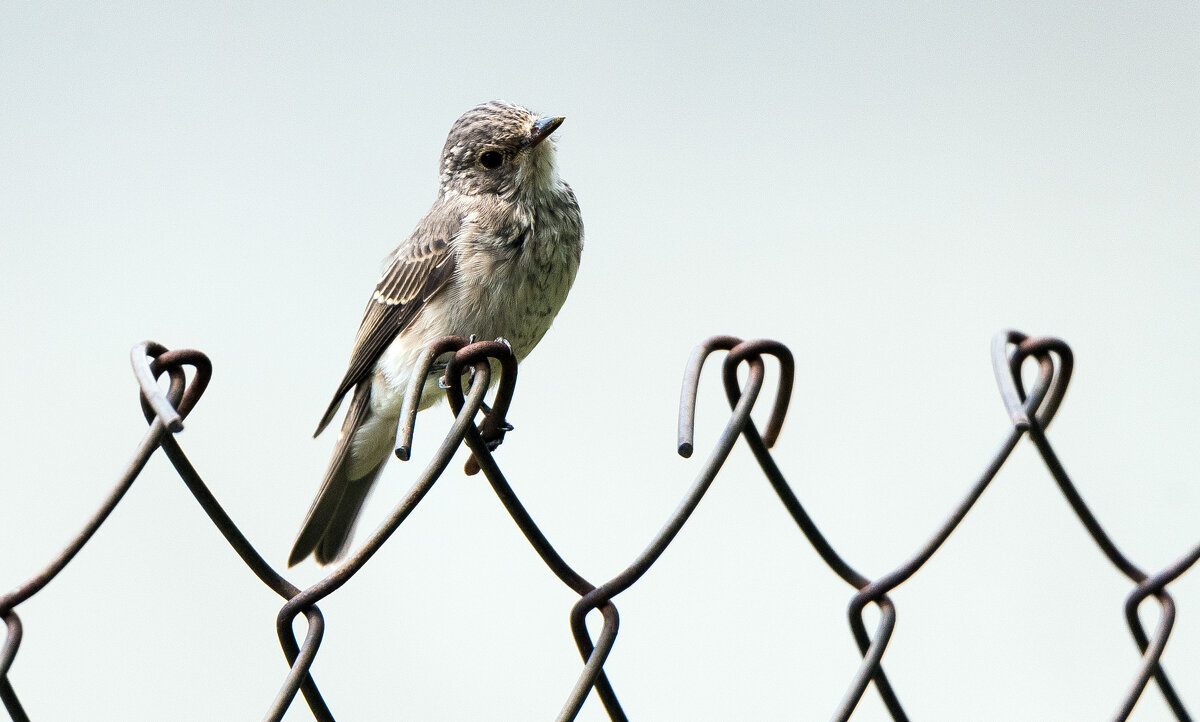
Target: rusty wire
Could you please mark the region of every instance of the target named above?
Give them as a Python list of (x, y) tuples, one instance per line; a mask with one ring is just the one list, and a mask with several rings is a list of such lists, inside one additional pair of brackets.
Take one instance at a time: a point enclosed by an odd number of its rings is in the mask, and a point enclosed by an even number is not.
[[(1161, 571), (1148, 575), (1122, 554), (1083, 501), (1045, 434), (1068, 387), (1073, 365), (1072, 352), (1063, 340), (1008, 331), (997, 334), (992, 345), (993, 368), (1012, 426), (972, 487), (928, 541), (896, 569), (872, 581), (840, 557), (803, 507), (771, 455), (789, 406), (795, 366), (791, 352), (779, 342), (716, 335), (695, 348), (685, 368), (678, 420), (678, 454), (688, 458), (694, 451), (693, 431), (700, 374), (710, 355), (726, 350), (721, 376), (732, 414), (681, 502), (635, 560), (612, 579), (595, 586), (570, 567), (539, 529), (506, 480), (492, 453), (510, 427), (504, 419), (515, 387), (517, 363), (506, 344), (447, 337), (427, 349), (414, 373), (396, 441), (396, 456), (408, 459), (415, 429), (417, 397), (426, 377), (440, 372), (455, 420), (433, 457), (391, 514), (350, 557), (323, 579), (303, 590), (288, 582), (259, 555), (210, 492), (174, 437), (210, 382), (211, 364), (204, 354), (191, 350), (172, 351), (150, 341), (133, 348), (132, 361), (149, 427), (118, 483), (73, 541), (39, 573), (0, 598), (5, 631), (0, 650), (0, 699), (14, 722), (29, 720), (8, 678), (23, 632), (15, 608), (41, 590), (69, 563), (116, 507), (156, 449), (161, 447), (194, 497), (250, 570), (285, 601), (276, 618), (277, 635), (289, 668), (264, 719), (280, 720), (300, 692), (316, 720), (334, 720), (309, 672), (325, 629), (318, 603), (350, 580), (383, 545), (438, 480), (462, 443), (471, 451), (466, 473), (482, 472), (503, 505), (549, 570), (580, 597), (569, 613), (570, 627), (584, 666), (555, 719), (573, 721), (593, 688), (612, 721), (628, 719), (603, 668), (618, 633), (619, 618), (613, 599), (637, 582), (672, 542), (715, 479), (739, 437), (744, 439), (788, 513), (825, 564), (855, 590), (848, 608), (849, 624), (863, 659), (831, 719), (848, 720), (872, 682), (894, 720), (908, 719), (881, 663), (895, 625), (896, 611), (888, 593), (912, 577), (938, 550), (966, 516), (1024, 436), (1028, 436), (1071, 507), (1103, 554), (1136, 585), (1124, 602), (1125, 620), (1142, 656), (1136, 676), (1117, 705), (1112, 720), (1126, 720), (1152, 678), (1178, 721), (1191, 719), (1160, 660), (1174, 621), (1175, 603), (1165, 587), (1200, 560), (1200, 543)], [(766, 430), (760, 434), (750, 416), (766, 378), (765, 356), (775, 358), (781, 373)], [(1138, 618), (1139, 606), (1152, 596), (1161, 607), (1159, 625), (1151, 637)], [(604, 622), (599, 637), (593, 640), (586, 626), (587, 615), (598, 610)], [(1029, 359), (1037, 363), (1037, 378), (1027, 392), (1020, 370)], [(867, 605), (876, 605), (881, 617), (871, 633), (862, 615)], [(304, 641), (295, 639), (293, 621), (302, 614), (308, 623)], [(491, 407), (483, 403), (494, 373), (501, 375)], [(738, 368), (747, 365), (744, 388), (738, 382)], [(166, 373), (169, 387), (162, 392), (156, 380)]]

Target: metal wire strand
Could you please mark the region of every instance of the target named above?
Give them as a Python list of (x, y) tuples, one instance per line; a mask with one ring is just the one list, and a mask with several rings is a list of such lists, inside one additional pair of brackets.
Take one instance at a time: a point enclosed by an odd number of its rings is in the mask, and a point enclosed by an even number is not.
[(190, 359), (197, 370), (192, 382), (188, 384), (182, 367), (170, 368), (170, 386), (165, 395), (158, 387), (154, 377), (144, 378), (139, 365), (145, 366), (147, 355), (161, 355), (166, 348), (152, 342), (145, 342), (134, 347), (131, 357), (145, 396), (156, 409), (167, 409), (167, 417), (156, 417), (136, 449), (122, 476), (98, 509), (77, 535), (57, 557), (31, 578), (0, 598), (0, 616), (6, 620), (8, 631), (4, 645), (0, 650), (0, 698), (13, 720), (25, 720), (27, 716), (6, 674), (13, 663), (21, 638), (20, 622), (13, 609), (41, 590), (58, 575), (92, 537), (119, 503), (163, 439), (169, 437), (171, 428), (182, 429), (182, 421), (202, 394), (211, 372), (207, 359), (197, 358)]
[[(575, 720), (593, 688), (612, 721), (627, 719), (604, 667), (618, 635), (620, 619), (612, 599), (636, 583), (672, 543), (721, 470), (739, 437), (744, 439), (787, 512), (826, 565), (856, 590), (847, 608), (851, 632), (863, 658), (831, 718), (848, 720), (872, 681), (894, 721), (907, 719), (881, 663), (897, 622), (896, 606), (887, 594), (918, 572), (960, 525), (1023, 437), (1028, 436), (1069, 504), (1103, 554), (1136, 585), (1124, 602), (1124, 618), (1142, 656), (1137, 672), (1112, 719), (1125, 721), (1152, 678), (1178, 720), (1191, 720), (1160, 662), (1177, 610), (1166, 587), (1200, 561), (1200, 544), (1154, 575), (1146, 574), (1120, 551), (1082, 499), (1045, 434), (1063, 401), (1073, 368), (1073, 353), (1064, 341), (1008, 330), (997, 334), (992, 343), (992, 366), (1011, 427), (973, 485), (926, 542), (893, 571), (871, 581), (838, 555), (803, 506), (769, 450), (777, 442), (790, 402), (796, 363), (789, 349), (777, 342), (715, 335), (697, 346), (686, 364), (680, 396), (677, 451), (686, 458), (694, 452), (695, 413), (702, 367), (711, 355), (723, 349), (722, 382), (730, 409), (728, 421), (679, 504), (631, 565), (597, 587), (572, 568), (542, 533), (500, 470), (493, 453), (510, 427), (506, 419), (516, 382), (517, 362), (507, 344), (446, 337), (425, 350), (409, 384), (396, 439), (396, 456), (409, 459), (419, 402), (426, 380), (441, 373), (454, 421), (428, 464), (386, 520), (340, 566), (303, 591), (275, 571), (257, 552), (213, 496), (175, 437), (211, 379), (211, 365), (203, 353), (146, 342), (133, 348), (131, 358), (148, 429), (114, 488), (75, 538), (50, 563), (0, 599), (5, 634), (0, 639), (0, 701), (15, 722), (29, 720), (8, 678), (22, 638), (22, 624), (15, 608), (45, 587), (78, 553), (122, 499), (155, 450), (161, 447), (180, 477), (231, 548), (264, 585), (286, 600), (276, 617), (276, 631), (289, 669), (263, 719), (280, 721), (299, 691), (319, 722), (334, 720), (309, 672), (324, 633), (324, 620), (317, 603), (346, 584), (374, 555), (429, 492), (461, 444), (471, 451), (466, 473), (482, 470), (495, 494), (547, 568), (580, 597), (569, 612), (570, 629), (584, 665), (556, 717), (561, 722)], [(764, 385), (767, 356), (779, 362), (780, 378), (764, 433), (760, 433), (750, 415)], [(1141, 604), (1152, 597), (1161, 608), (1154, 636), (1148, 635), (1137, 614)], [(592, 639), (585, 620), (596, 609), (604, 621), (598, 639)], [(869, 632), (863, 615), (868, 604), (880, 609), (879, 623)], [(1027, 392), (1021, 372), (1028, 360), (1037, 364), (1037, 374)], [(292, 625), (302, 613), (308, 622), (303, 642), (298, 641)], [(483, 400), (496, 375), (499, 382), (490, 408)], [(158, 385), (162, 375), (169, 377), (166, 391)], [(741, 366), (746, 366), (744, 387), (738, 378)]]
[[(434, 456), (406, 495), (389, 516), (355, 552), (326, 577), (291, 598), (281, 609), (277, 616), (277, 634), (293, 667), (272, 709), (284, 708), (295, 695), (302, 670), (306, 671), (311, 664), (319, 638), (306, 640), (298, 655), (292, 628), (293, 619), (345, 584), (359, 571), (416, 507), (443, 472), (462, 441), (468, 427), (479, 410), (489, 382), (490, 368), (486, 362), (475, 366), (476, 376), (465, 404)], [(282, 717), (281, 709), (279, 715), (267, 718), (273, 721)]]
[[(846, 582), (857, 589), (861, 589), (869, 583), (868, 579), (856, 571), (840, 557), (805, 510), (768, 450), (768, 446), (751, 418), (742, 430), (742, 435), (784, 506), (809, 542), (831, 569)], [(895, 610), (890, 599), (883, 595), (878, 603), (882, 616), (877, 636), (882, 638), (874, 650), (869, 649), (865, 628), (859, 637), (860, 651), (865, 655), (863, 689), (867, 679), (874, 682), (884, 704), (895, 721), (908, 719), (881, 665), (874, 661), (881, 657), (884, 645), (895, 623)], [(727, 399), (732, 407), (740, 393), (736, 372), (737, 362), (748, 353), (763, 353), (779, 357), (782, 377), (780, 388), (791, 392), (794, 367), (790, 351), (776, 341), (761, 340), (741, 343), (729, 354), (723, 367), (723, 378)], [(786, 401), (781, 404), (777, 396), (776, 409), (786, 409)], [(773, 414), (773, 418), (782, 421), (782, 416)], [(857, 682), (851, 689), (858, 689)]]
[[(993, 480), (1021, 437), (1025, 420), (1045, 398), (1052, 388), (1055, 369), (1050, 359), (1043, 355), (1040, 360), (1038, 380), (1029, 399), (1022, 398), (1019, 394), (1004, 395), (1006, 388), (1012, 388), (1008, 365), (994, 365), (998, 370), (998, 382), (1006, 401), (1016, 398), (1023, 404), (1018, 414), (1009, 406), (1014, 426), (973, 486), (935, 533), (916, 553), (894, 570), (862, 587), (849, 603), (848, 612), (852, 632), (863, 656), (863, 661), (832, 718), (836, 720), (848, 720), (880, 664), (895, 623), (895, 608), (885, 595), (910, 578), (931, 558), (959, 525)], [(874, 636), (868, 634), (864, 617), (865, 606), (872, 603), (879, 606), (882, 616)], [(893, 718), (899, 718), (893, 709)]]
[[(1159, 663), (1174, 621), (1175, 607), (1173, 600), (1165, 591), (1165, 586), (1191, 568), (1200, 558), (1200, 544), (1197, 544), (1192, 550), (1161, 571), (1143, 580), (1127, 597), (1125, 607), (1126, 618), (1130, 631), (1143, 655), (1137, 674), (1114, 716), (1115, 720), (1126, 720), (1151, 677), (1161, 670)], [(1141, 602), (1151, 595), (1155, 596), (1160, 605), (1160, 624), (1152, 642), (1147, 637), (1137, 613)], [(1180, 700), (1172, 688), (1177, 707), (1168, 699), (1176, 716), (1181, 719), (1190, 719)]]
[[(1121, 552), (1105, 531), (1083, 499), (1044, 433), (1065, 393), (1065, 380), (1061, 390), (1051, 389), (1045, 410), (1029, 417), (1028, 435), (1068, 503), (1093, 540), (1110, 562), (1132, 581), (1140, 585), (1149, 577)], [(1174, 603), (1165, 589), (1149, 587), (1161, 606), (1160, 623), (1153, 644), (1149, 642), (1134, 611), (1132, 617), (1126, 612), (1133, 636), (1144, 656), (1143, 663), (1132, 687), (1120, 703), (1113, 720), (1123, 720), (1127, 718), (1144, 688), (1143, 672), (1148, 672), (1154, 679), (1168, 705), (1179, 721), (1191, 719), (1181, 699), (1159, 661), (1174, 619)], [(1068, 376), (1072, 365), (1072, 354), (1064, 341), (1047, 338), (1028, 338), (1014, 332), (1010, 340), (1016, 344), (1009, 360), (1016, 392), (1021, 393), (1020, 367), (1026, 358), (1055, 354)]]
[[(717, 443), (683, 499), (648, 545), (633, 563), (615, 577), (584, 595), (571, 610), (571, 626), (578, 646), (587, 663), (558, 719), (573, 720), (582, 706), (587, 691), (592, 685), (615, 640), (617, 620), (614, 609), (611, 617), (605, 609), (605, 624), (600, 639), (593, 645), (586, 627), (586, 617), (591, 611), (609, 603), (613, 597), (632, 586), (655, 563), (678, 533), (697, 506), (726, 460), (738, 436), (749, 420), (751, 411), (763, 384), (765, 366), (759, 354), (750, 353), (743, 359), (749, 367), (747, 388), (741, 394)], [(689, 394), (688, 387), (693, 387), (704, 359), (714, 350), (721, 347), (738, 348), (734, 337), (714, 337), (693, 353), (681, 400), (680, 445), (681, 453), (686, 442), (690, 453), (691, 422), (694, 417), (694, 391)]]

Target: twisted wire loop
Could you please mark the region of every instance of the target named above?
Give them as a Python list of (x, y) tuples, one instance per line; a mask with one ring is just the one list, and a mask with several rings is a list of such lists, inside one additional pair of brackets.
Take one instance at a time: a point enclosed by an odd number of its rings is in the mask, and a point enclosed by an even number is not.
[[(840, 557), (804, 508), (771, 455), (790, 403), (795, 370), (792, 353), (777, 341), (714, 336), (697, 345), (686, 365), (680, 398), (677, 453), (687, 458), (694, 452), (695, 411), (701, 372), (709, 356), (723, 350), (722, 382), (731, 411), (726, 424), (682, 500), (631, 565), (599, 586), (590, 583), (563, 559), (533, 521), (496, 463), (493, 453), (510, 427), (505, 419), (515, 387), (517, 362), (507, 344), (446, 337), (432, 344), (421, 357), (407, 390), (394, 449), (400, 460), (409, 459), (420, 398), (427, 380), (440, 374), (454, 421), (431, 459), (393, 511), (352, 555), (320, 581), (302, 590), (283, 578), (261, 557), (214, 498), (175, 438), (211, 379), (211, 364), (201, 352), (169, 349), (150, 341), (133, 348), (132, 359), (148, 429), (116, 486), (73, 541), (39, 573), (0, 598), (4, 635), (0, 643), (0, 699), (15, 722), (29, 720), (7, 676), (22, 638), (22, 626), (14, 608), (45, 587), (76, 555), (118, 504), (155, 450), (160, 446), (189, 490), (231, 547), (258, 578), (285, 601), (276, 618), (276, 630), (289, 670), (263, 719), (280, 721), (299, 691), (319, 722), (334, 720), (309, 672), (325, 629), (318, 602), (341, 587), (367, 563), (432, 488), (461, 444), (471, 451), (466, 473), (482, 472), (502, 505), (547, 567), (580, 597), (569, 613), (570, 628), (584, 665), (556, 720), (574, 721), (593, 688), (612, 721), (627, 719), (604, 668), (618, 633), (619, 616), (613, 599), (638, 581), (674, 540), (722, 468), (739, 437), (744, 439), (780, 500), (809, 543), (830, 568), (856, 591), (848, 606), (849, 625), (863, 659), (831, 718), (847, 721), (872, 682), (893, 719), (908, 719), (881, 664), (896, 623), (896, 608), (888, 594), (927, 563), (970, 511), (1024, 435), (1029, 437), (1068, 502), (1105, 556), (1137, 585), (1124, 602), (1126, 622), (1142, 656), (1136, 676), (1112, 719), (1125, 720), (1152, 678), (1178, 720), (1191, 720), (1160, 662), (1174, 620), (1175, 604), (1165, 587), (1200, 561), (1200, 544), (1157, 573), (1148, 575), (1121, 554), (1081, 498), (1044, 433), (1063, 401), (1073, 367), (1071, 348), (1058, 339), (1005, 331), (993, 338), (991, 363), (1012, 426), (976, 481), (931, 538), (899, 567), (872, 581)], [(781, 374), (765, 429), (761, 435), (750, 414), (764, 386), (767, 356), (777, 363)], [(1151, 637), (1137, 615), (1141, 604), (1152, 596), (1160, 606), (1159, 625)], [(591, 611), (600, 611), (604, 625), (594, 641), (585, 623)], [(1037, 374), (1027, 391), (1021, 373), (1026, 361), (1036, 362)], [(869, 604), (881, 612), (875, 629), (869, 632), (863, 614)], [(308, 625), (303, 642), (298, 641), (292, 625), (303, 614)], [(490, 407), (483, 400), (498, 373), (497, 391)], [(157, 383), (164, 373), (169, 383), (165, 393)], [(742, 365), (746, 365), (745, 386), (737, 378)]]
[[(1126, 622), (1142, 655), (1137, 675), (1113, 716), (1112, 720), (1124, 720), (1128, 718), (1149, 681), (1152, 677), (1177, 720), (1191, 720), (1190, 716), (1160, 661), (1174, 621), (1175, 603), (1164, 587), (1200, 560), (1200, 544), (1169, 566), (1152, 576), (1146, 574), (1120, 551), (1083, 500), (1045, 434), (1063, 393), (1073, 363), (1070, 348), (1061, 340), (1049, 338), (1031, 338), (1011, 330), (1006, 340), (1013, 348), (1009, 362), (1010, 378), (1019, 397), (1024, 397), (1019, 368), (1028, 357), (1039, 358), (1054, 354), (1063, 370), (1062, 391), (1051, 388), (1044, 410), (1028, 417), (1028, 435), (1065, 498), (1098, 547), (1114, 566), (1137, 585), (1126, 599), (1125, 610)], [(1148, 637), (1137, 613), (1139, 605), (1152, 595), (1160, 605), (1160, 620), (1153, 639)]]
[[(285, 599), (295, 596), (301, 590), (284, 578), (267, 563), (246, 538), (209, 490), (173, 435), (164, 435), (159, 444), (185, 485), (214, 525), (248, 568), (270, 589)], [(145, 364), (143, 355), (139, 364), (135, 353), (135, 369), (142, 391), (142, 404), (147, 420), (152, 421), (166, 413), (154, 379), (159, 375), (183, 363), (203, 363), (205, 384), (211, 375), (211, 364), (199, 351), (164, 351), (149, 364)], [(299, 681), (314, 718), (323, 722), (332, 722), (333, 718), (312, 678), (305, 673)], [(310, 638), (314, 639), (314, 649), (323, 631), (323, 621), (320, 611), (314, 607), (306, 610)], [(272, 709), (267, 719), (278, 719), (282, 717), (284, 709)], [(179, 409), (184, 415), (189, 409), (186, 393)]]
[[(170, 352), (160, 344), (148, 341), (133, 347), (131, 361), (141, 389), (143, 408), (148, 410), (150, 425), (118, 481), (101, 505), (76, 536), (53, 560), (34, 576), (0, 598), (0, 617), (5, 620), (6, 634), (0, 649), (0, 699), (14, 722), (25, 722), (28, 718), (7, 676), (13, 662), (22, 637), (22, 626), (14, 608), (45, 587), (76, 555), (93, 536), (122, 499), (159, 445), (183, 428), (183, 420), (195, 406), (205, 389), (211, 376), (211, 364), (201, 352), (189, 350)], [(156, 378), (164, 372), (168, 374), (169, 386), (165, 394), (159, 389)], [(150, 356), (160, 363), (156, 372), (151, 370), (147, 360)], [(195, 370), (191, 382), (187, 380), (184, 366), (191, 366)]]
[[(1007, 339), (1016, 332), (1003, 332), (993, 344), (993, 363), (1002, 396), (1014, 424), (972, 487), (930, 539), (913, 555), (894, 570), (875, 580), (853, 580), (848, 574), (838, 573), (859, 589), (848, 604), (848, 615), (852, 633), (864, 658), (831, 719), (848, 720), (873, 679), (892, 717), (897, 720), (908, 719), (885, 679), (881, 680), (881, 660), (896, 623), (895, 606), (886, 595), (911, 577), (932, 557), (958, 526), (995, 477), (1029, 427), (1031, 417), (1039, 417), (1047, 424), (1057, 409), (1065, 390), (1070, 371), (1069, 352), (1065, 363), (1056, 368), (1049, 354), (1039, 348), (1030, 352), (1038, 362), (1038, 377), (1028, 397), (1024, 396), (1018, 373), (1020, 365), (1007, 364)], [(868, 604), (875, 604), (881, 613), (873, 636), (867, 632), (864, 612)]]
[[(736, 375), (739, 362), (749, 366), (748, 383), (732, 403), (732, 413), (715, 445), (682, 500), (658, 532), (632, 563), (615, 577), (584, 594), (571, 610), (571, 630), (586, 664), (557, 720), (574, 720), (589, 692), (594, 685), (612, 720), (624, 720), (625, 716), (614, 699), (610, 702), (599, 682), (605, 682), (602, 666), (617, 638), (617, 610), (612, 608), (612, 598), (636, 583), (665, 551), (696, 508), (730, 454), (743, 428), (750, 423), (750, 413), (761, 391), (766, 368), (761, 355), (752, 348), (737, 356), (732, 351), (739, 349), (740, 339), (729, 336), (716, 336), (701, 344), (692, 354), (684, 378), (679, 407), (679, 454), (685, 457), (692, 456), (697, 392), (704, 360), (718, 349), (730, 350), (726, 363), (727, 371)], [(772, 418), (772, 427), (777, 435), (787, 408), (786, 397), (790, 396), (791, 380), (786, 374), (780, 382), (780, 397), (784, 397), (784, 404), (777, 403)], [(599, 639), (593, 642), (586, 624), (588, 613), (599, 608), (605, 619)]]
[[(934, 555), (974, 505), (1027, 432), (1078, 516), (1107, 557), (1139, 586), (1126, 599), (1126, 620), (1143, 656), (1139, 672), (1114, 719), (1125, 720), (1152, 675), (1178, 719), (1190, 719), (1159, 663), (1174, 617), (1174, 604), (1163, 588), (1200, 560), (1200, 545), (1154, 576), (1149, 578), (1119, 553), (1088, 509), (1057, 460), (1044, 433), (1061, 405), (1073, 368), (1073, 356), (1064, 341), (1052, 338), (1030, 338), (1018, 331), (1004, 331), (993, 339), (992, 358), (999, 389), (1013, 426), (973, 486), (931, 538), (916, 553), (896, 569), (872, 582), (857, 572), (838, 555), (803, 508), (769, 452), (786, 409), (785, 386), (781, 383), (768, 432), (760, 436), (752, 420), (745, 425), (741, 433), (780, 499), (810, 543), (831, 569), (858, 591), (849, 603), (848, 615), (853, 635), (864, 658), (831, 719), (848, 720), (872, 680), (893, 720), (908, 719), (883, 671), (882, 656), (896, 624), (895, 606), (886, 594), (907, 580)], [(735, 361), (750, 352), (768, 353), (779, 358), (785, 381), (791, 377), (793, 362), (786, 348), (772, 341), (741, 343), (733, 337), (713, 337), (696, 349), (685, 374), (684, 401), (694, 402), (693, 389), (705, 356), (719, 348), (732, 349), (726, 363), (724, 380), (731, 407), (739, 396)], [(1153, 641), (1146, 636), (1136, 612), (1140, 602), (1153, 595), (1161, 605), (1160, 624)], [(679, 425), (679, 453), (685, 457), (691, 454), (693, 413), (685, 402)], [(1039, 373), (1027, 394), (1020, 372), (1024, 362), (1034, 359)], [(877, 605), (881, 615), (873, 635), (868, 633), (863, 613), (867, 604)]]
[[(612, 720), (626, 719), (604, 675), (603, 665), (614, 644), (618, 625), (618, 616), (610, 600), (637, 582), (657, 560), (676, 536), (697, 506), (726, 460), (743, 428), (749, 423), (751, 411), (762, 387), (765, 375), (765, 365), (758, 351), (749, 349), (740, 356), (729, 355), (725, 366), (735, 374), (738, 364), (744, 362), (748, 365), (748, 386), (737, 395), (729, 421), (683, 499), (648, 545), (628, 567), (607, 582), (589, 589), (567, 583), (583, 596), (571, 609), (570, 622), (576, 644), (586, 664), (557, 718), (561, 721), (576, 719), (590, 689), (595, 688)], [(704, 360), (716, 349), (738, 349), (740, 340), (726, 335), (707, 340), (692, 354), (681, 395), (679, 452), (685, 457), (691, 455), (697, 385)], [(586, 626), (586, 616), (598, 608), (604, 621), (599, 640), (592, 640)], [(786, 399), (782, 405), (778, 404), (772, 416), (772, 427), (778, 432), (786, 406)], [(790, 379), (785, 379), (780, 386), (789, 390), (783, 396), (790, 396)], [(488, 465), (483, 468), (490, 478), (495, 465)]]
[[(454, 409), (455, 421), (426, 467), (393, 511), (358, 549), (326, 577), (304, 590), (292, 595), (277, 614), (277, 633), (291, 668), (267, 718), (273, 722), (281, 718), (300, 687), (316, 654), (321, 635), (309, 633), (302, 647), (296, 642), (292, 626), (296, 617), (316, 609), (317, 602), (337, 590), (359, 571), (397, 529), (429, 491), (444, 471), (469, 430), (478, 433), (473, 420), (483, 406), (483, 400), (490, 384), (491, 372), (490, 358), (495, 358), (505, 368), (515, 369), (515, 359), (507, 345), (491, 342), (473, 344), (459, 337), (446, 337), (434, 343), (423, 355), (414, 371), (402, 412), (402, 420), (397, 439), (397, 455), (404, 460), (411, 446), (420, 394), (426, 379), (437, 365), (437, 359), (447, 353), (455, 354), (446, 365), (445, 380), (458, 378), (456, 372), (466, 360), (474, 370), (467, 397), (463, 397), (461, 383), (445, 383), (451, 395), (457, 390), (459, 403)], [(514, 381), (510, 379), (501, 383), (501, 392), (506, 388), (511, 396)], [(509, 401), (504, 400), (496, 405), (505, 410)]]
[[(871, 582), (841, 558), (808, 514), (780, 470), (769, 450), (777, 438), (791, 393), (795, 366), (792, 353), (777, 341), (751, 341), (732, 346), (723, 369), (723, 381), (728, 402), (733, 406), (740, 394), (736, 371), (737, 362), (748, 354), (755, 353), (771, 355), (778, 359), (781, 370), (781, 381), (766, 433), (760, 435), (752, 419), (747, 422), (741, 433), (782, 504), (817, 553), (835, 573), (854, 588), (862, 590)], [(835, 718), (847, 719), (870, 681), (874, 681), (884, 703), (894, 719), (901, 720), (908, 719), (879, 661), (895, 622), (894, 606), (884, 590), (871, 598), (882, 614), (878, 631), (882, 639), (876, 650), (867, 654), (872, 641), (859, 621), (852, 615), (851, 626), (865, 660), (852, 687), (856, 694), (851, 704), (844, 700)], [(712, 348), (729, 346), (738, 339), (714, 337), (697, 349), (686, 376), (690, 381), (696, 374), (697, 357)], [(681, 425), (680, 454), (684, 452), (684, 431)]]
[[(619, 626), (619, 616), (612, 598), (636, 582), (662, 554), (690, 516), (720, 469), (745, 425), (762, 386), (765, 367), (756, 346), (749, 346), (725, 365), (735, 376), (738, 363), (749, 364), (748, 388), (738, 393), (726, 429), (682, 502), (634, 563), (614, 578), (597, 587), (573, 570), (552, 546), (520, 502), (495, 461), (492, 450), (506, 426), (504, 419), (517, 370), (505, 345), (489, 341), (464, 347), (454, 345), (430, 350), (425, 364), (413, 374), (415, 379), (428, 373), (432, 359), (456, 347), (456, 355), (446, 363), (443, 382), (453, 414), (461, 419), (465, 410), (473, 417), (478, 407), (471, 408), (456, 380), (467, 367), (474, 368), (476, 380), (489, 369), (489, 362), (500, 361), (503, 372), (496, 401), (480, 427), (467, 426), (463, 439), (500, 501), (541, 559), (563, 583), (582, 597), (571, 610), (571, 627), (584, 667), (556, 719), (562, 721), (575, 720), (591, 690), (595, 689), (611, 720), (627, 720), (603, 666), (614, 644)], [(721, 336), (689, 366), (691, 376), (685, 379), (680, 428), (686, 430), (690, 454), (691, 430), (699, 372), (705, 357), (718, 348), (734, 349), (741, 341)], [(791, 369), (789, 354), (769, 427), (777, 436), (790, 397)], [(410, 392), (397, 441), (398, 452), (410, 449), (418, 391)], [(586, 626), (587, 614), (598, 609), (604, 622), (598, 639), (592, 640)]]

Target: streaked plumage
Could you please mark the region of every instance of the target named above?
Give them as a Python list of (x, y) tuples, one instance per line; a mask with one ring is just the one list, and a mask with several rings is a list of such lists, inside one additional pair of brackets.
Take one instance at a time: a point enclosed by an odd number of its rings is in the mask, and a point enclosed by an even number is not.
[[(582, 222), (573, 191), (555, 173), (552, 133), (563, 119), (541, 118), (524, 107), (493, 101), (470, 110), (453, 125), (441, 155), (439, 198), (411, 235), (385, 260), (386, 268), (369, 301), (353, 347), (349, 367), (316, 431), (317, 435), (330, 423), (347, 393), (353, 395), (330, 465), (289, 557), (289, 567), (312, 553), (324, 565), (343, 554), (366, 495), (392, 451), (403, 398), (418, 357), (431, 342), (448, 335), (507, 339), (519, 361), (541, 340), (564, 301), (576, 274), (582, 247)], [(425, 409), (443, 395), (433, 375), (426, 379), (420, 406)]]

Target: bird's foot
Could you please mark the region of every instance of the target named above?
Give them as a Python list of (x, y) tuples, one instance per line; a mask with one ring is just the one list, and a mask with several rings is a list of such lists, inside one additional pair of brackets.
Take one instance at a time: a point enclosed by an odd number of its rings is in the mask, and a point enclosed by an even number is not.
[(495, 452), (503, 442), (505, 433), (514, 429), (511, 425), (506, 423), (500, 429), (498, 435), (491, 439), (485, 439), (485, 444), (488, 450), (492, 452)]
[[(506, 433), (513, 430), (513, 426), (507, 422), (503, 422), (494, 430), (490, 429), (486, 429), (487, 424), (485, 420), (485, 428), (483, 441), (489, 453), (496, 451), (503, 442)], [(476, 458), (473, 456), (467, 460), (464, 469), (465, 473), (470, 476), (477, 474), (480, 470), (480, 465)], [(486, 413), (491, 414), (490, 407)]]

